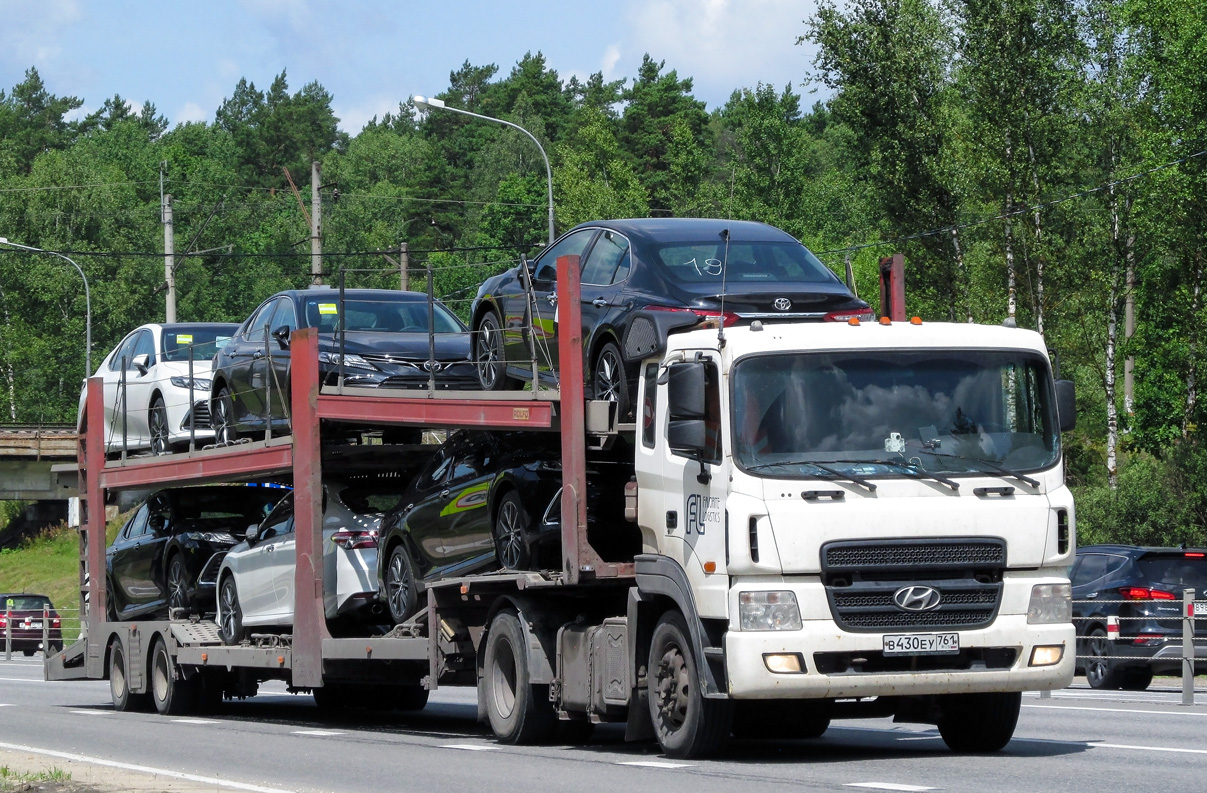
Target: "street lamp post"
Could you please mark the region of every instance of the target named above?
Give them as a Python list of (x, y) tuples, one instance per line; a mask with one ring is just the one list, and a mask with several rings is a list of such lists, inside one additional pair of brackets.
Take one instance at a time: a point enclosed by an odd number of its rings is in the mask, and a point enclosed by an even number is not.
[(12, 242), (5, 238), (0, 236), (0, 244), (28, 251), (48, 254), (63, 259), (72, 265), (80, 275), (84, 283), (86, 304), (86, 367), (85, 380), (92, 375), (91, 362), (91, 308), (89, 284), (83, 271), (77, 263), (66, 255), (58, 252)]
[(412, 100), (416, 107), (423, 109), (439, 109), (505, 125), (519, 131), (531, 139), (541, 153), (547, 173), (548, 197), (548, 241), (551, 246), (555, 239), (554, 212), (551, 166), (545, 151), (538, 140), (529, 131), (514, 123), (501, 119), (447, 106), (442, 100), (435, 98), (426, 98), (422, 96), (414, 96)]

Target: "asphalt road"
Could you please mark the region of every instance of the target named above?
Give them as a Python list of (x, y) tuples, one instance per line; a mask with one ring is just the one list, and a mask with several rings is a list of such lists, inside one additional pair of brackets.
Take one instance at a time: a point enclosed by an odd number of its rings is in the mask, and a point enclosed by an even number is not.
[(289, 695), (281, 685), (267, 684), (256, 699), (228, 704), (218, 716), (180, 718), (112, 711), (106, 681), (44, 682), (36, 658), (0, 662), (0, 750), (17, 746), (197, 776), (216, 789), (323, 791), (358, 793), (556, 791), (694, 793), (797, 790), (850, 792), (859, 790), (1033, 791), (1101, 793), (1142, 787), (1173, 791), (1200, 791), (1207, 786), (1207, 690), (1198, 692), (1198, 706), (1182, 707), (1172, 679), (1158, 681), (1165, 691), (1099, 693), (1078, 685), (1045, 699), (1027, 694), (1015, 739), (999, 754), (972, 757), (952, 755), (927, 725), (895, 725), (886, 720), (836, 722), (822, 739), (793, 742), (731, 742), (715, 760), (683, 762), (666, 760), (652, 744), (625, 745), (620, 727), (601, 727), (587, 747), (514, 747), (498, 745), (476, 721), (474, 692), (447, 688), (434, 693), (426, 711), (403, 717), (355, 711), (339, 720), (322, 720), (310, 697)]

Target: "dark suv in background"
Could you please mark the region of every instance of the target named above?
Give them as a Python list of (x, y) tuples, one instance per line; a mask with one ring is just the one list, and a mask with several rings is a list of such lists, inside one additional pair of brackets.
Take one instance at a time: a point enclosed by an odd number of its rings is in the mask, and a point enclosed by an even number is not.
[[(1146, 690), (1154, 675), (1180, 674), (1182, 665), (1182, 602), (1184, 589), (1193, 589), (1200, 600), (1207, 594), (1207, 549), (1164, 548), (1117, 545), (1096, 545), (1079, 548), (1072, 574), (1073, 616), (1078, 638), (1078, 669), (1084, 669), (1089, 686), (1098, 689)], [(1196, 674), (1207, 674), (1207, 623), (1201, 620), (1196, 622)], [(1119, 617), (1119, 639), (1108, 639), (1108, 617)]]
[[(11, 633), (12, 649), (31, 657), (41, 648), (46, 655), (62, 650), (61, 618), (46, 595), (23, 593), (2, 593), (0, 597), (0, 653), (4, 648), (6, 630)], [(47, 648), (42, 648), (44, 608), (48, 610), (49, 625), (46, 630)], [(12, 626), (6, 625), (11, 614)]]

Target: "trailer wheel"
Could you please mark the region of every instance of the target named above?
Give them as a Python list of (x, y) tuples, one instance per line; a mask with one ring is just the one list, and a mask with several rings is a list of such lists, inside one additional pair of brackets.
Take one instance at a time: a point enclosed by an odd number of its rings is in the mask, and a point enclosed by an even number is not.
[(316, 706), (324, 713), (330, 714), (343, 708), (347, 703), (346, 693), (337, 683), (328, 683), (323, 686), (311, 690)]
[(130, 692), (128, 674), (129, 663), (121, 639), (115, 636), (109, 647), (109, 675), (111, 696), (115, 712), (125, 712), (144, 711), (148, 709), (150, 697), (147, 693), (135, 694)]
[(194, 680), (188, 680), (183, 677), (168, 652), (166, 644), (163, 640), (157, 640), (153, 649), (151, 671), (151, 694), (157, 711), (164, 715), (180, 715), (190, 712), (196, 704), (197, 688)]
[(701, 689), (697, 663), (692, 650), (689, 630), (683, 617), (672, 610), (661, 617), (652, 635), (648, 671), (648, 700), (653, 727), (660, 746), (667, 756), (677, 758), (696, 758), (713, 753), (732, 730), (733, 714), (732, 700), (705, 699)]
[(544, 694), (546, 687), (533, 685), (530, 681), (526, 643), (522, 627), (516, 614), (508, 610), (497, 614), (491, 622), (484, 655), (483, 681), (486, 709), (490, 725), (497, 739), (507, 744), (530, 744), (545, 740), (554, 729), (556, 718), (552, 705)]
[(242, 622), (242, 615), (235, 582), (233, 576), (227, 576), (223, 581), (219, 592), (221, 618), (219, 628), (219, 634), (224, 644), (233, 645), (240, 643), (243, 639), (245, 631)]
[(1012, 738), (1021, 708), (1021, 692), (999, 693), (986, 693), (951, 695), (940, 697), (940, 708), (941, 716), (937, 726), (943, 740), (952, 751), (962, 753), (978, 753), (995, 752), (1003, 748)]
[(393, 709), (401, 711), (419, 711), (424, 709), (428, 702), (430, 692), (421, 686), (402, 686), (394, 689), (390, 698)]

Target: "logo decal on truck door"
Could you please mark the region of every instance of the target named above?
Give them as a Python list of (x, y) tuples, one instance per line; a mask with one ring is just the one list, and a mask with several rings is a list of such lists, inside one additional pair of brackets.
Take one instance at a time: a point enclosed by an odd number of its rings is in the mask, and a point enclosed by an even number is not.
[(719, 497), (712, 497), (701, 494), (690, 494), (686, 500), (685, 509), (686, 518), (685, 523), (685, 534), (690, 535), (694, 532), (700, 535), (705, 535), (708, 524), (719, 524), (721, 520), (721, 501)]

